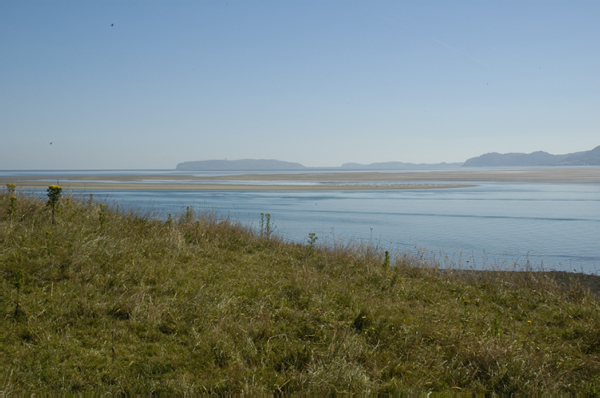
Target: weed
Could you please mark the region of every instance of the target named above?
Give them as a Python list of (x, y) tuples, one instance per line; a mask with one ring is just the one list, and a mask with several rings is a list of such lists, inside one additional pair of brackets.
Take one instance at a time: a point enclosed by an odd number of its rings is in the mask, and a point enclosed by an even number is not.
[(307, 241), (309, 250), (313, 250), (315, 247), (316, 242), (318, 239), (316, 233), (312, 232), (308, 234), (308, 239)]
[(268, 239), (270, 239), (272, 232), (271, 218), (271, 214), (269, 213), (261, 213), (260, 226), (260, 232), (261, 236), (265, 237)]
[(52, 224), (56, 223), (55, 222), (55, 211), (60, 199), (62, 189), (60, 186), (56, 185), (50, 185), (47, 190), (48, 201), (47, 202), (47, 206), (51, 207), (52, 213)]
[(383, 267), (385, 268), (389, 268), (390, 266), (390, 256), (389, 251), (386, 250), (384, 254), (384, 258)]

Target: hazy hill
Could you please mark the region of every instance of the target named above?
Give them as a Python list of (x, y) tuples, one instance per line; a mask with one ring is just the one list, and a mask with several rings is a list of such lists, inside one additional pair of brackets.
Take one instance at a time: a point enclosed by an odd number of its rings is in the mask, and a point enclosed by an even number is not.
[[(560, 155), (555, 155), (542, 151), (530, 153), (512, 153), (502, 154), (494, 152), (468, 159), (465, 163), (445, 163), (429, 164), (423, 163), (419, 164), (394, 161), (390, 162), (380, 162), (368, 164), (363, 164), (351, 162), (342, 164), (338, 169), (353, 170), (414, 170), (454, 168), (461, 166), (470, 167), (535, 166), (575, 166), (600, 165), (600, 145), (592, 150)], [(311, 169), (299, 163), (282, 161), (270, 159), (244, 159), (242, 160), (215, 160), (189, 161), (180, 163), (176, 166), (176, 170), (201, 171), (224, 170), (292, 170)]]
[(589, 151), (579, 152), (566, 155), (566, 158), (558, 165), (563, 165), (564, 162), (566, 166), (567, 165), (600, 165), (600, 146), (597, 147)]
[(502, 154), (494, 152), (468, 159), (463, 165), (465, 167), (486, 167), (509, 166), (569, 166), (592, 165), (600, 165), (600, 145), (592, 150), (562, 155), (555, 155), (540, 151), (534, 152), (529, 154), (521, 153), (512, 153)]
[[(246, 159), (242, 160), (217, 160), (191, 161), (179, 163), (176, 167), (177, 170), (201, 171), (214, 170), (288, 170), (311, 169), (299, 163), (297, 163), (275, 160), (263, 160)], [(450, 168), (462, 166), (462, 163), (457, 163), (419, 164), (399, 162), (380, 162), (368, 164), (350, 163), (345, 163), (340, 167), (332, 167), (351, 170), (363, 170), (368, 169), (391, 170), (430, 169)]]
[(288, 162), (276, 160), (254, 159), (245, 159), (241, 160), (217, 160), (191, 161), (180, 163), (176, 166), (176, 170), (196, 170), (200, 171), (211, 170), (293, 170), (306, 168), (304, 166), (298, 163)]

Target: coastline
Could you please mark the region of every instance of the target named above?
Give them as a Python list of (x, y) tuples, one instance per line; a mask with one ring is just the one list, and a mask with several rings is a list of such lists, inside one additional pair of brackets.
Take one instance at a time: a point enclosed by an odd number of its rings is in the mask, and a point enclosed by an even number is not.
[[(51, 184), (57, 183), (67, 190), (100, 191), (182, 191), (192, 192), (213, 191), (231, 192), (240, 191), (272, 192), (281, 191), (294, 192), (327, 191), (374, 191), (446, 189), (453, 189), (476, 186), (479, 181), (514, 183), (565, 183), (565, 177), (572, 177), (571, 183), (595, 185), (596, 179), (600, 177), (600, 167), (571, 170), (546, 169), (542, 170), (508, 170), (417, 172), (392, 173), (382, 172), (314, 173), (292, 174), (253, 174), (214, 176), (196, 176), (183, 174), (167, 175), (163, 174), (97, 175), (90, 174), (84, 175), (52, 174), (21, 176), (0, 176), (0, 186), (10, 183), (16, 183), (19, 189), (34, 189), (43, 191)], [(600, 298), (600, 278), (595, 278), (596, 282), (590, 287)], [(542, 274), (547, 271), (537, 271)]]
[[(283, 174), (251, 174), (212, 176), (197, 176), (186, 174), (162, 175), (143, 175), (139, 174), (121, 175), (61, 175), (59, 171), (54, 175), (0, 177), (0, 184), (14, 183), (23, 188), (45, 189), (51, 181), (58, 180), (59, 184), (67, 189), (104, 190), (170, 190), (279, 191), (373, 190), (432, 189), (473, 187), (479, 182), (536, 183), (579, 184), (600, 184), (600, 167), (588, 168), (557, 168), (535, 169), (430, 171), (418, 172), (358, 172)], [(294, 184), (285, 184), (286, 180)]]
[[(370, 184), (352, 184), (336, 185), (332, 184), (312, 185), (274, 185), (232, 184), (198, 183), (147, 183), (125, 182), (91, 182), (59, 181), (59, 185), (65, 189), (96, 190), (110, 190), (115, 191), (122, 190), (177, 191), (367, 191), (380, 190), (435, 189), (463, 188), (477, 186), (473, 184)], [(17, 184), (20, 188), (33, 189), (46, 189), (50, 183), (46, 181), (29, 181), (17, 180)], [(9, 183), (1, 180), (3, 185)]]

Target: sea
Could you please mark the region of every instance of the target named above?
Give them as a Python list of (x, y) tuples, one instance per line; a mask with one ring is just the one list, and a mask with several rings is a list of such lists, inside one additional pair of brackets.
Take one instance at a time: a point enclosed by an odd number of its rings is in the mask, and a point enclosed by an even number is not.
[[(137, 190), (123, 191), (75, 190), (73, 194), (88, 197), (92, 192), (95, 201), (143, 212), (165, 220), (169, 214), (174, 218), (190, 209), (197, 213), (206, 212), (258, 229), (269, 213), (271, 228), (277, 236), (285, 240), (306, 244), (312, 232), (318, 238), (316, 243), (327, 246), (359, 246), (387, 250), (394, 256), (409, 254), (417, 256), (428, 264), (449, 268), (551, 271), (564, 271), (600, 275), (600, 185), (476, 182), (477, 186), (467, 188), (358, 191), (231, 191)], [(240, 174), (249, 172), (183, 172), (172, 170), (100, 170), (54, 171), (0, 171), (1, 176), (61, 174), (63, 179), (76, 175), (164, 174), (166, 183), (170, 174), (206, 176)], [(413, 183), (433, 183), (429, 181), (409, 181)], [(277, 174), (290, 173), (286, 171), (270, 171)], [(310, 172), (333, 172), (324, 169)], [(277, 182), (303, 184), (296, 182)]]

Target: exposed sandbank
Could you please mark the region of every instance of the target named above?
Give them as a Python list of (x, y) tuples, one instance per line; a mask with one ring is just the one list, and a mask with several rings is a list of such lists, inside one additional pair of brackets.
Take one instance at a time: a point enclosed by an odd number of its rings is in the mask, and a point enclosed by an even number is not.
[(233, 180), (265, 180), (324, 181), (418, 181), (471, 182), (516, 182), (539, 183), (566, 183), (589, 184), (600, 184), (600, 167), (591, 167), (589, 168), (556, 168), (534, 169), (496, 170), (464, 170), (442, 171), (410, 172), (364, 172), (330, 173), (282, 174), (270, 174), (266, 175), (254, 174), (248, 174), (236, 176), (208, 177), (200, 177), (204, 179)]
[[(520, 169), (508, 170), (469, 170), (410, 172), (350, 172), (328, 173), (278, 174), (254, 174), (211, 176), (195, 176), (187, 174), (164, 175), (80, 175), (76, 176), (62, 175), (26, 176), (0, 177), (0, 184), (15, 183), (24, 188), (44, 188), (58, 179), (59, 184), (67, 189), (106, 190), (213, 190), (284, 191), (362, 190), (436, 189), (469, 187), (478, 182), (552, 183), (600, 184), (600, 167), (578, 168), (569, 168)], [(229, 183), (216, 183), (223, 180)], [(253, 181), (261, 183), (253, 185)], [(290, 180), (291, 184), (284, 183)]]
[[(183, 183), (171, 183), (167, 182), (155, 183), (113, 182), (83, 182), (67, 180), (59, 181), (59, 184), (66, 189), (99, 190), (179, 190), (188, 191), (192, 190), (201, 191), (213, 190), (230, 191), (319, 191), (334, 190), (338, 191), (361, 190), (391, 190), (414, 189), (430, 189), (457, 188), (475, 186), (471, 184), (378, 184), (353, 184), (335, 185), (331, 184), (313, 185), (263, 185), (241, 184)], [(24, 180), (13, 179), (9, 182), (16, 182), (20, 188), (35, 188), (44, 189), (53, 183), (46, 181)], [(2, 184), (9, 183), (1, 180)]]

